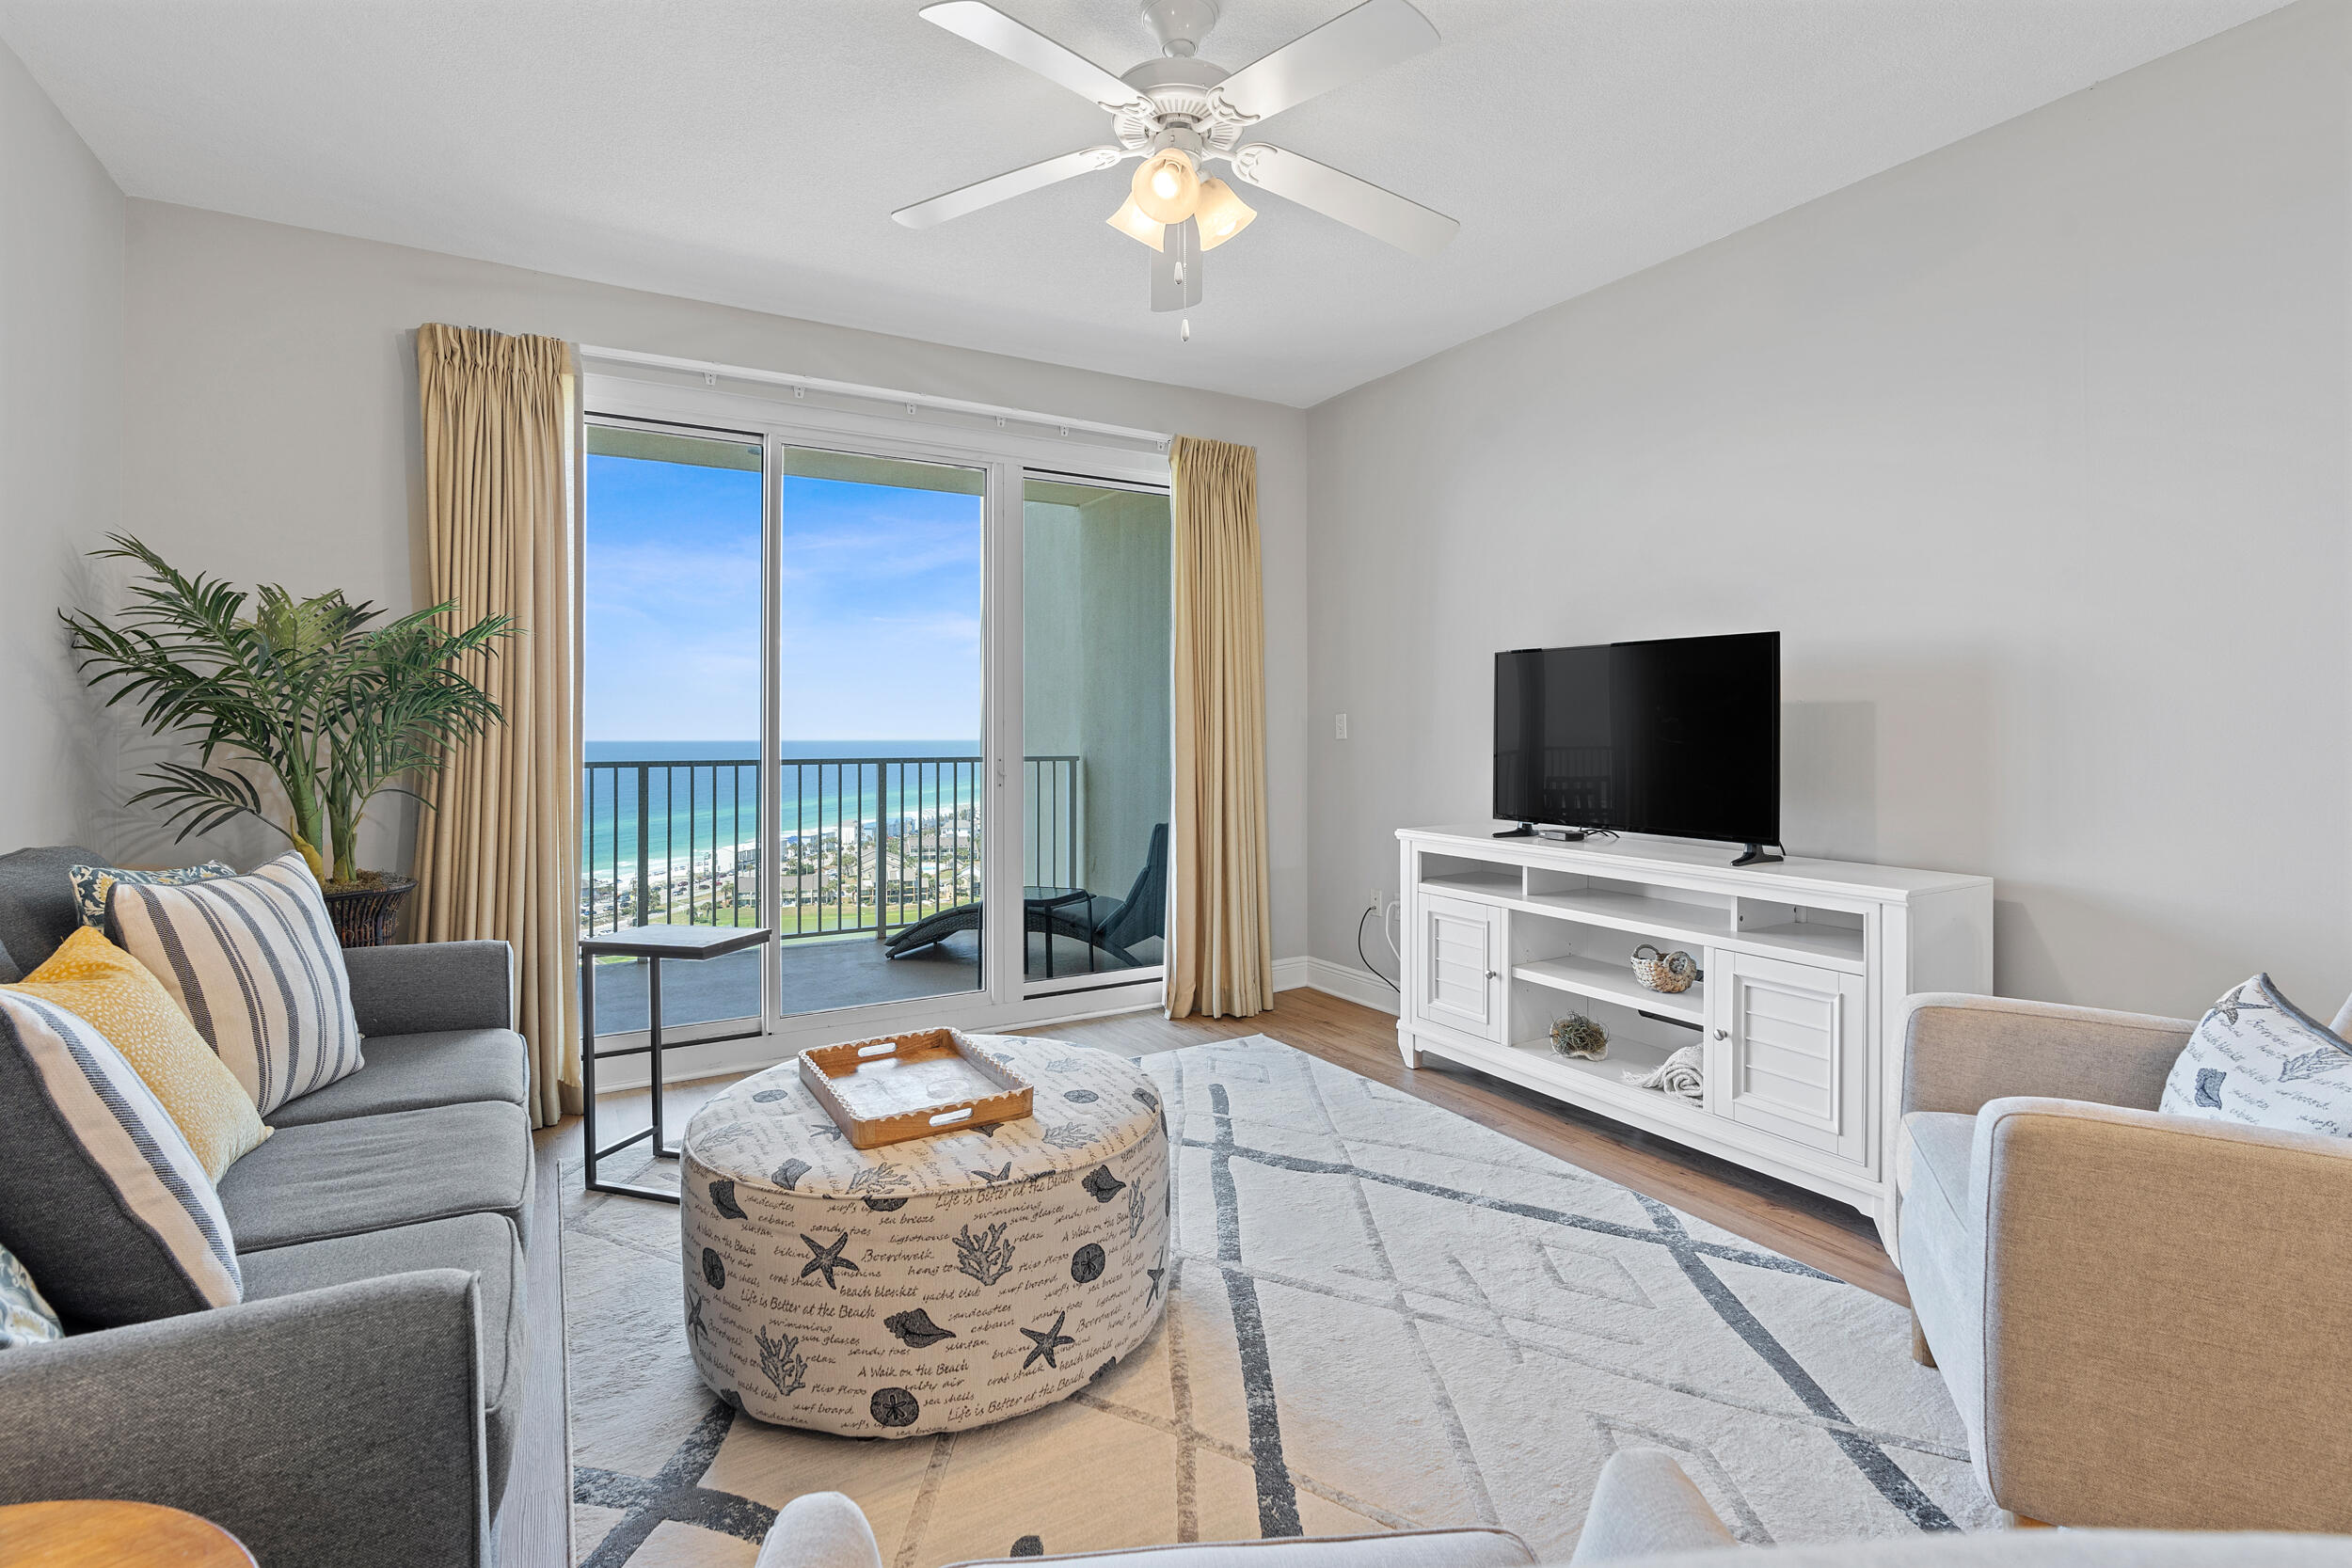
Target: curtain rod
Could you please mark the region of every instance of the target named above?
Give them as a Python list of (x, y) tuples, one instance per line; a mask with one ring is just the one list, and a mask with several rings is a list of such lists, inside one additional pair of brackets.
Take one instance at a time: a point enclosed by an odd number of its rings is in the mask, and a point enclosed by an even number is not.
[(1164, 450), (1173, 438), (1167, 433), (1010, 407), (804, 375), (626, 350), (581, 345), (577, 348), (585, 371), (596, 364), (650, 368), (809, 389), (834, 395), (862, 398), (997, 419), (1157, 444)]

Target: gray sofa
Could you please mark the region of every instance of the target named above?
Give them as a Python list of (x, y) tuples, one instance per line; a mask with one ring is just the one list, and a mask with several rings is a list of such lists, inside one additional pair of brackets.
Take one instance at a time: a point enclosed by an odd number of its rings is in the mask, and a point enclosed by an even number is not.
[[(1734, 1550), (1732, 1560), (1754, 1560), (1758, 1568), (2342, 1568), (2352, 1560), (2352, 1541), (2341, 1536), (2158, 1533), (2028, 1529)], [(1654, 1448), (1619, 1450), (1601, 1470), (1569, 1568), (1718, 1568), (1736, 1540), (1670, 1453)], [(1459, 1528), (1333, 1538), (1189, 1544), (1046, 1558), (998, 1560), (986, 1568), (1030, 1568), (1040, 1561), (1081, 1568), (1532, 1568), (1537, 1558), (1518, 1536), (1494, 1528)], [(755, 1568), (882, 1568), (877, 1543), (857, 1504), (836, 1492), (799, 1497), (780, 1512), (758, 1556)]]
[(1915, 1354), (1939, 1367), (1965, 1422), (1979, 1479), (2004, 1510), (2055, 1526), (2352, 1531), (2352, 1339), (2336, 1328), (2352, 1275), (2352, 1141), (2156, 1112), (2166, 1077), (2196, 1024), (2190, 1021), (1992, 997), (1931, 994), (1910, 999), (1897, 1164), (1899, 1260), (1915, 1307)]
[[(519, 1413), (525, 1363), (526, 1266), (534, 1187), (523, 1042), (513, 1031), (512, 955), (504, 942), (472, 942), (351, 950), (345, 956), (366, 1062), (361, 1070), (274, 1112), (272, 1138), (230, 1167), (217, 1184), (246, 1284), (243, 1303), (0, 1354), (0, 1502), (105, 1496), (170, 1504), (213, 1519), (241, 1537), (262, 1563), (435, 1568), (489, 1561), (491, 1519), (503, 1493)], [(62, 847), (0, 855), (0, 982), (34, 968), (74, 927), (66, 865), (106, 863), (86, 850)], [(8, 1192), (0, 1183), (0, 1244), (8, 1240)]]

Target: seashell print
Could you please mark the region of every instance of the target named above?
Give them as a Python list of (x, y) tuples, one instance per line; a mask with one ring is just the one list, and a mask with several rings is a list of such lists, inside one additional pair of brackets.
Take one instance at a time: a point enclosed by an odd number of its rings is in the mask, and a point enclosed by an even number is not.
[(780, 1397), (796, 1393), (805, 1384), (807, 1359), (797, 1352), (798, 1339), (792, 1336), (780, 1334), (772, 1340), (764, 1328), (755, 1332), (761, 1371), (776, 1388)]
[(841, 1256), (850, 1234), (844, 1229), (830, 1245), (821, 1245), (804, 1232), (800, 1238), (810, 1250), (812, 1257), (804, 1263), (799, 1277), (804, 1279), (820, 1273), (828, 1288), (838, 1290), (834, 1275), (836, 1270), (856, 1273), (862, 1272), (857, 1262)]
[(809, 1162), (796, 1157), (788, 1160), (771, 1173), (771, 1179), (787, 1190), (795, 1190), (797, 1182), (801, 1178), (813, 1168)]
[(874, 1421), (881, 1426), (894, 1428), (910, 1426), (919, 1418), (920, 1407), (915, 1396), (906, 1388), (894, 1386), (876, 1390), (869, 1402), (869, 1412)]
[(1057, 1369), (1057, 1354), (1059, 1349), (1075, 1343), (1075, 1339), (1061, 1333), (1068, 1315), (1066, 1310), (1058, 1314), (1051, 1327), (1041, 1331), (1023, 1328), (1018, 1331), (1031, 1341), (1031, 1348), (1022, 1363), (1024, 1370), (1041, 1359), (1049, 1369)]
[(1064, 1099), (1072, 1103), (1085, 1104), (1096, 1102), (1101, 1098), (1096, 1090), (1080, 1088), (1064, 1091)]
[(755, 1093), (751, 1098), (755, 1103), (768, 1104), (790, 1099), (793, 1091), (787, 1089), (768, 1089)]
[(959, 1271), (985, 1285), (993, 1285), (1010, 1269), (1014, 1247), (1003, 1238), (1008, 1226), (1001, 1222), (992, 1226), (979, 1237), (974, 1237), (967, 1223), (955, 1240)]
[(1161, 1109), (1161, 1102), (1158, 1097), (1150, 1090), (1142, 1088), (1136, 1088), (1132, 1092), (1134, 1098), (1147, 1108), (1156, 1112)]
[(1105, 1165), (1098, 1165), (1081, 1183), (1085, 1190), (1093, 1196), (1098, 1203), (1107, 1203), (1129, 1185), (1112, 1175)]
[(861, 1200), (869, 1211), (881, 1212), (895, 1212), (904, 1207), (910, 1199), (906, 1197), (882, 1197), (866, 1196)]
[(701, 1260), (704, 1276), (713, 1290), (723, 1290), (726, 1280), (726, 1271), (723, 1261), (714, 1249), (706, 1246), (703, 1250)]
[(719, 1213), (726, 1218), (741, 1220), (747, 1217), (743, 1210), (739, 1206), (736, 1196), (736, 1182), (732, 1180), (713, 1180), (708, 1186), (709, 1195), (713, 1205)]
[(883, 1326), (910, 1348), (924, 1349), (947, 1338), (956, 1337), (955, 1332), (934, 1323), (925, 1308), (918, 1307), (886, 1317)]
[(1028, 1557), (1041, 1557), (1045, 1555), (1041, 1536), (1034, 1534), (1027, 1534), (1016, 1539), (1008, 1555), (1014, 1558)]
[(1044, 1063), (1046, 1070), (1057, 1073), (1071, 1072), (1078, 1070), (1082, 1065), (1081, 1059), (1074, 1057), (1058, 1057)]
[(1102, 1276), (1106, 1264), (1106, 1253), (1099, 1243), (1088, 1243), (1072, 1254), (1071, 1274), (1073, 1280), (1082, 1285), (1090, 1283)]

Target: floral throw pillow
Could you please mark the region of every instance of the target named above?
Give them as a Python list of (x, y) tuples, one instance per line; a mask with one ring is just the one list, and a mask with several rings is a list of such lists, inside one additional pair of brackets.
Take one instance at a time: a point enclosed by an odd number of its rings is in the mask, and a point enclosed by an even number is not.
[(73, 864), (68, 874), (75, 895), (78, 916), (83, 927), (104, 928), (107, 895), (118, 882), (138, 885), (178, 885), (235, 874), (233, 867), (215, 860), (189, 867), (152, 871)]
[(2168, 1077), (2159, 1106), (2163, 1113), (2206, 1117), (2279, 1130), (2352, 1137), (2352, 1044), (2293, 1006), (2264, 973), (2231, 990), (2201, 1021)]

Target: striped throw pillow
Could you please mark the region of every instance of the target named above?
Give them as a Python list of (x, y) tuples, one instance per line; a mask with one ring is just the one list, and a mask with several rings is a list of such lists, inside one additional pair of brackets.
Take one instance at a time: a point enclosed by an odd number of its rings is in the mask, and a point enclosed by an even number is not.
[(66, 1321), (93, 1328), (137, 1323), (234, 1303), (242, 1298), (242, 1278), (229, 1226), (211, 1183), (172, 1118), (123, 1057), (91, 1025), (60, 1006), (21, 992), (0, 990), (0, 1148), (7, 1149), (8, 1178), (0, 1183), (0, 1244), (19, 1258)]
[(158, 978), (238, 1080), (264, 1117), (288, 1101), (348, 1075), (363, 1065), (343, 957), (318, 884), (298, 854), (289, 853), (247, 874), (177, 886), (116, 883), (107, 907), (116, 942)]

